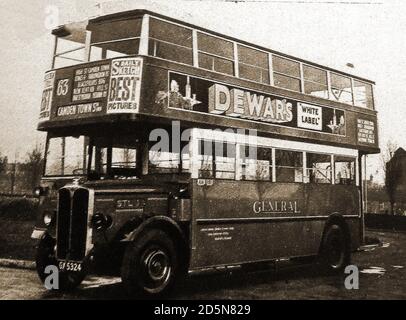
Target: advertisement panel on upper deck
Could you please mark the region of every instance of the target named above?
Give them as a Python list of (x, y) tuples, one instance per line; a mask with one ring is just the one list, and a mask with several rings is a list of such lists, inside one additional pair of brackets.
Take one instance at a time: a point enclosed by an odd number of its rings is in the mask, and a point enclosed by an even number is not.
[(78, 65), (71, 67), (54, 70), (46, 74), (39, 121), (42, 122), (50, 120), (68, 120), (92, 117), (109, 114), (124, 113), (137, 113), (139, 109), (142, 69), (143, 62), (142, 58), (136, 57), (131, 57)]
[(136, 113), (139, 109), (140, 94), (142, 70), (142, 60), (139, 58), (127, 58), (123, 59), (113, 60), (111, 66), (111, 72), (107, 110), (107, 114), (118, 113)]
[(47, 72), (44, 77), (44, 88), (42, 96), (41, 106), (40, 110), (39, 121), (45, 121), (50, 119), (52, 100), (53, 91), (55, 79), (55, 71), (50, 71), (52, 72)]
[(214, 79), (203, 72), (197, 73), (178, 72), (148, 65), (146, 75), (149, 86), (152, 90), (147, 93), (154, 96), (145, 98), (145, 105), (153, 105), (150, 109), (142, 108), (141, 112), (157, 114), (170, 119), (176, 119), (222, 127), (252, 129), (262, 133), (278, 135), (287, 139), (291, 137), (311, 142), (319, 142), (359, 149), (369, 153), (378, 152), (378, 134), (375, 111), (352, 107), (319, 98), (308, 97), (279, 90), (257, 86), (233, 79)]
[(229, 118), (234, 118), (268, 124), (301, 129), (341, 136), (347, 136), (346, 129), (347, 125), (346, 112), (340, 109), (306, 103), (292, 99), (216, 82), (181, 74), (169, 72), (169, 89), (167, 93), (162, 91), (158, 92), (155, 100), (162, 105), (166, 105), (171, 109), (179, 109), (191, 112), (197, 112)]

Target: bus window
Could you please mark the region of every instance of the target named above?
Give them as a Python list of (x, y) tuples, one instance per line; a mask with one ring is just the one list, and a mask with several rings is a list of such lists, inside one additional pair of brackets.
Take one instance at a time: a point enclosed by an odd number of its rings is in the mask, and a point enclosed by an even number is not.
[(374, 109), (373, 102), (373, 98), (372, 85), (356, 80), (354, 80), (354, 105), (360, 107), (368, 108), (373, 110)]
[(182, 156), (180, 162), (180, 156), (179, 152), (175, 152), (158, 150), (149, 150), (149, 163), (148, 167), (149, 169), (149, 173), (178, 173), (180, 172), (185, 173), (190, 172), (190, 159), (189, 154), (187, 148), (182, 150)]
[(59, 38), (55, 58), (54, 64), (54, 68), (61, 68), (70, 66), (85, 62), (84, 58), (85, 52), (84, 46), (79, 43), (61, 38)]
[(197, 159), (198, 167), (198, 177), (201, 178), (213, 178), (213, 145), (212, 141), (206, 140), (199, 140), (198, 147), (198, 155)]
[(48, 140), (48, 147), (46, 155), (46, 160), (45, 175), (48, 176), (54, 176), (61, 175), (62, 173), (62, 165), (63, 145), (63, 138), (53, 138)]
[(304, 93), (323, 98), (328, 98), (327, 72), (323, 70), (313, 67), (307, 65), (303, 65), (304, 89)]
[(336, 156), (334, 157), (335, 167), (335, 184), (354, 185), (355, 183), (355, 158), (349, 157), (340, 156)]
[(91, 149), (92, 155), (90, 168), (89, 177), (92, 180), (99, 179), (102, 177), (106, 176), (107, 172), (107, 148), (102, 148), (97, 146)]
[(251, 180), (272, 181), (272, 148), (266, 148), (250, 146), (245, 146), (240, 149), (242, 154), (240, 155), (241, 161), (241, 180)]
[(179, 154), (171, 152), (159, 151), (149, 151), (149, 163), (148, 167), (149, 169), (149, 173), (175, 173), (179, 171)]
[(88, 176), (89, 180), (110, 179), (122, 179), (137, 178), (140, 173), (137, 164), (137, 149), (124, 147), (104, 147), (100, 145), (95, 145), (92, 149), (92, 153), (90, 169)]
[(65, 137), (65, 148), (64, 171), (64, 175), (80, 174), (84, 174), (85, 172), (84, 168), (86, 167), (85, 156), (86, 152), (84, 147), (85, 147), (84, 135), (78, 138), (74, 137)]
[(331, 184), (332, 180), (331, 159), (331, 155), (320, 154), (312, 153), (307, 153), (307, 166), (306, 170), (308, 181), (312, 183)]
[(191, 65), (193, 64), (193, 53), (192, 49), (193, 45), (192, 36), (192, 30), (157, 19), (151, 18), (150, 21), (150, 28), (149, 55)]
[(278, 56), (272, 55), (273, 70), (274, 84), (275, 86), (295, 91), (301, 92), (300, 68), (300, 64), (298, 62), (287, 59)]
[(85, 140), (84, 135), (80, 137), (60, 137), (50, 138), (48, 142), (48, 148), (46, 154), (46, 160), (45, 175), (48, 176), (81, 175), (85, 174), (86, 163), (85, 162)]
[(189, 153), (186, 153), (182, 154), (182, 172), (190, 172), (190, 160)]
[(276, 182), (303, 182), (303, 153), (295, 151), (281, 150), (277, 149), (275, 153), (276, 180)]
[(235, 179), (236, 171), (236, 145), (231, 143), (215, 142), (208, 140), (199, 140), (199, 147), (197, 161), (198, 162), (199, 178), (207, 178), (230, 179)]
[(205, 34), (198, 32), (198, 51), (199, 67), (209, 70), (227, 74), (234, 75), (234, 46), (232, 42)]
[[(95, 170), (97, 174), (100, 178), (113, 178), (117, 179), (124, 178), (133, 178), (137, 177), (138, 173), (137, 168), (136, 154), (137, 150), (135, 148), (119, 147), (113, 147), (111, 148), (99, 148), (95, 149), (99, 152), (96, 162), (98, 163), (98, 169)], [(109, 160), (109, 153), (111, 149), (111, 160)]]
[(138, 54), (140, 38), (142, 19), (131, 19), (127, 20), (120, 20), (100, 23), (100, 24), (91, 25), (89, 29), (92, 31), (90, 57), (90, 61), (94, 61), (135, 54)]
[(235, 144), (216, 142), (214, 143), (215, 159), (215, 177), (221, 179), (235, 179), (235, 175), (236, 169), (235, 167), (236, 163), (236, 148)]
[(90, 61), (95, 61), (103, 59), (108, 59), (126, 56), (138, 53), (140, 40), (135, 38), (134, 40), (130, 40), (114, 42), (101, 43), (92, 45), (91, 50)]
[(119, 168), (125, 169), (126, 168), (131, 169), (135, 169), (136, 167), (136, 149), (122, 148), (112, 148), (112, 163), (111, 165), (112, 169)]
[(353, 98), (351, 84), (351, 79), (348, 77), (337, 74), (332, 72), (331, 74), (330, 72), (331, 82), (331, 93), (330, 97), (334, 100), (349, 104), (353, 104)]
[(55, 30), (54, 34), (56, 35), (56, 49), (55, 53), (54, 58), (53, 68), (59, 68), (66, 67), (74, 65), (85, 62), (85, 55), (86, 27), (85, 23), (79, 22), (81, 23), (75, 23), (69, 24), (59, 29)]
[(238, 44), (239, 75), (240, 78), (251, 80), (267, 84), (269, 84), (269, 69), (268, 54), (264, 52), (250, 48)]
[(148, 172), (151, 174), (182, 173), (186, 173), (190, 172), (189, 141), (181, 141), (180, 146), (174, 147), (171, 142), (171, 138), (170, 136), (167, 142), (163, 143), (163, 139), (156, 143), (150, 143), (148, 153)]

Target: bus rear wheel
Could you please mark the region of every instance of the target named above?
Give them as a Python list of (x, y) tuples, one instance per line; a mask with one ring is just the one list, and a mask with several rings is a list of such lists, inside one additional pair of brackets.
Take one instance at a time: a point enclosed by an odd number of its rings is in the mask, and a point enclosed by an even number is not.
[(159, 297), (168, 294), (173, 287), (179, 272), (178, 262), (179, 262), (175, 243), (164, 231), (156, 229), (146, 231), (136, 240), (129, 244), (124, 255), (122, 267), (122, 278), (123, 284), (128, 294), (133, 295), (147, 297)]
[[(42, 283), (45, 284), (46, 278), (51, 274), (45, 272), (47, 266), (58, 266), (57, 260), (55, 256), (55, 246), (56, 242), (55, 239), (48, 235), (41, 239), (37, 247), (36, 258), (36, 270), (39, 277)], [(63, 272), (58, 272), (58, 285), (52, 288), (46, 288), (48, 289), (58, 291), (68, 291), (74, 289), (81, 284), (86, 275), (86, 271), (78, 272), (70, 272), (67, 271)]]
[(327, 227), (324, 235), (322, 244), (321, 255), (321, 262), (325, 271), (331, 273), (335, 273), (342, 272), (346, 266), (350, 264), (351, 256), (350, 244), (344, 228), (338, 224), (332, 224)]

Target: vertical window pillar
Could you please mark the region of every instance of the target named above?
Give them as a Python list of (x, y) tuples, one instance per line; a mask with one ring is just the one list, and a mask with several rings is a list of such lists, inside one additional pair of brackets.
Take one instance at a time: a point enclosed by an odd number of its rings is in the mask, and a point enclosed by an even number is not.
[(89, 143), (89, 137), (84, 137), (83, 152), (83, 157), (82, 162), (83, 168), (85, 171), (86, 167), (86, 163), (88, 151)]
[(363, 187), (363, 192), (364, 198), (363, 196), (364, 202), (364, 208), (363, 206), (364, 211), (362, 212), (367, 212), (368, 197), (367, 196), (368, 192), (367, 191), (368, 184), (367, 183), (367, 174), (366, 170), (367, 166), (367, 154), (364, 154), (363, 157), (363, 183), (362, 181)]
[(352, 78), (350, 78), (351, 82), (352, 99), (352, 105), (355, 106), (355, 98), (354, 83), (354, 79)]
[(54, 46), (52, 55), (51, 64), (51, 69), (54, 69), (55, 65), (56, 56), (57, 52), (58, 42), (58, 37), (56, 36), (54, 36)]
[(244, 145), (237, 143), (236, 146), (235, 153), (236, 151), (235, 164), (235, 180), (239, 181), (240, 180), (242, 179), (242, 160), (241, 156), (242, 152), (244, 149)]
[(107, 149), (107, 166), (106, 170), (107, 176), (111, 178), (112, 176), (112, 144), (110, 144), (110, 145)]
[[(140, 144), (140, 149), (142, 165), (141, 172), (142, 175), (147, 175), (149, 170), (149, 147), (148, 142), (145, 142)], [(138, 154), (138, 149), (137, 152)]]
[(331, 180), (332, 184), (335, 184), (335, 156), (333, 155), (331, 155)]
[(272, 148), (272, 182), (276, 182), (276, 149), (274, 148)]
[(299, 64), (300, 68), (300, 75), (301, 85), (300, 83), (301, 87), (301, 92), (304, 93), (305, 93), (304, 82), (304, 76), (303, 63), (301, 63)]
[(237, 43), (235, 42), (233, 42), (234, 56), (234, 75), (237, 77), (239, 77), (239, 65), (238, 54), (238, 50)]
[(62, 137), (61, 146), (62, 150), (61, 151), (61, 175), (64, 175), (65, 163), (65, 158), (66, 142), (66, 138), (64, 137)]
[(331, 76), (330, 72), (327, 72), (327, 82), (328, 90), (328, 94), (327, 98), (330, 99), (331, 97), (331, 91), (332, 93), (331, 86)]
[(301, 182), (305, 183), (309, 183), (307, 168), (307, 153), (305, 152), (303, 152), (303, 181)]
[(372, 98), (371, 100), (372, 106), (368, 107), (370, 108), (368, 109), (375, 110), (377, 103), (376, 99), (375, 90), (374, 86), (371, 83), (371, 90)]
[(273, 68), (272, 59), (272, 54), (270, 53), (268, 53), (268, 59), (269, 69), (269, 73), (270, 85), (273, 86), (274, 86)]
[(192, 129), (190, 138), (189, 151), (190, 164), (191, 178), (197, 179), (198, 177), (199, 166), (198, 155), (198, 144), (199, 142), (197, 129)]
[(44, 160), (42, 170), (42, 175), (44, 176), (46, 174), (47, 162), (49, 147), (49, 142), (50, 138), (48, 133), (47, 135), (45, 145), (45, 149)]
[(149, 26), (150, 16), (147, 14), (145, 14), (142, 19), (142, 26), (140, 39), (139, 54), (142, 55), (148, 55), (149, 41)]
[(85, 62), (89, 62), (90, 61), (91, 49), (91, 31), (86, 30), (85, 48), (84, 59)]
[(216, 150), (216, 143), (214, 139), (212, 140), (211, 141), (211, 145), (212, 163), (212, 178), (216, 178), (217, 167), (216, 163), (217, 159), (216, 160), (217, 154), (215, 153), (219, 151)]
[(193, 56), (193, 66), (198, 68), (199, 67), (198, 56), (198, 42), (197, 31), (194, 29), (192, 32), (192, 38)]

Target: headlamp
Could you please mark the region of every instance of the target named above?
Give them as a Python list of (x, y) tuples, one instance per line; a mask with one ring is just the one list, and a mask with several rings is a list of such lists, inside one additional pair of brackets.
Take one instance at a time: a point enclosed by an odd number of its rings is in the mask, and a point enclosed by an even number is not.
[(47, 211), (46, 210), (43, 216), (43, 220), (45, 225), (47, 226), (51, 225), (51, 224), (53, 221), (55, 214), (51, 212)]
[(37, 197), (43, 196), (47, 194), (48, 190), (48, 187), (36, 187), (33, 191), (34, 196)]

